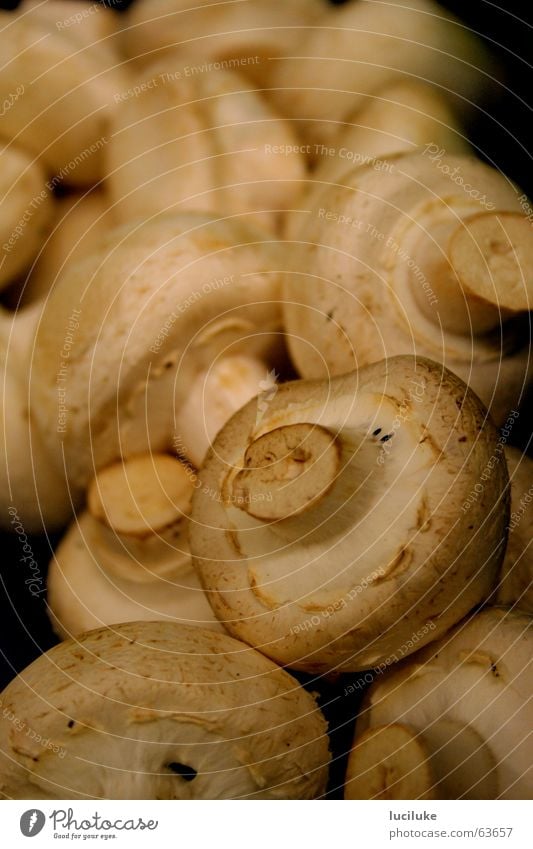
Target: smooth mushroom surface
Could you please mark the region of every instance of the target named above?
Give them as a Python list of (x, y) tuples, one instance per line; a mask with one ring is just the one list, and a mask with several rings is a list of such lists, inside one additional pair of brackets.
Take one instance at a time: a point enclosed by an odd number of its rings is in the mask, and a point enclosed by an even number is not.
[[(280, 348), (279, 246), (266, 240), (263, 233), (231, 221), (215, 221), (201, 215), (161, 216), (145, 222), (134, 222), (112, 231), (98, 253), (67, 267), (51, 293), (38, 329), (32, 363), (31, 409), (48, 448), (79, 500), (94, 472), (119, 459), (150, 450), (185, 454), (179, 431), (180, 407), (188, 401), (196, 381), (203, 383), (207, 372), (225, 360), (235, 365), (234, 382), (249, 379), (246, 398), (254, 397), (259, 390), (254, 369), (241, 369), (243, 356), (264, 364), (264, 377), (270, 372), (270, 357)], [(200, 395), (201, 408), (196, 413), (199, 440), (204, 439), (213, 398)], [(62, 396), (58, 399), (58, 365), (64, 365)], [(65, 344), (65, 330), (74, 316), (76, 325)], [(236, 406), (243, 403), (243, 392), (237, 391)]]
[(532, 618), (528, 615), (498, 608), (488, 608), (461, 624), (438, 642), (429, 646), (401, 665), (375, 680), (366, 697), (366, 703), (357, 721), (355, 743), (348, 764), (345, 792), (348, 799), (530, 799), (533, 792), (529, 741), (533, 716), (531, 707), (533, 691), (530, 667), (533, 644)]
[(319, 377), (342, 373), (388, 356), (413, 353), (441, 361), (473, 388), (499, 424), (520, 402), (532, 370), (525, 328), (533, 302), (533, 232), (518, 199), (519, 192), (504, 176), (473, 158), (447, 156), (428, 147), (421, 153), (397, 156), (355, 169), (343, 176), (341, 184), (332, 185), (300, 206), (305, 213), (295, 236), (289, 270), (284, 279), (284, 322), (291, 356), (302, 377)]
[(245, 216), (245, 222), (275, 230), (279, 228), (282, 213), (291, 205), (305, 174), (305, 161), (293, 130), (287, 121), (279, 117), (242, 74), (229, 70), (216, 70), (206, 74), (191, 77), (169, 70), (175, 66), (168, 58), (165, 62), (150, 66), (134, 81), (141, 92), (116, 105), (111, 124), (111, 138), (106, 154), (109, 188), (115, 216), (119, 222), (160, 212), (196, 210), (212, 213), (223, 209), (226, 215)]
[(30, 154), (12, 145), (0, 147), (0, 201), (1, 205), (0, 228), (0, 290), (15, 281), (35, 259), (47, 236), (55, 211), (55, 202), (53, 196), (46, 186), (46, 175), (39, 163)]
[(508, 542), (497, 587), (497, 603), (519, 609), (533, 615), (533, 460), (514, 447), (506, 446), (505, 453), (509, 471), (511, 490), (511, 509)]
[(317, 145), (334, 143), (337, 132), (349, 115), (383, 87), (404, 80), (419, 80), (432, 84), (463, 112), (473, 107), (496, 81), (494, 62), (474, 34), (439, 5), (428, 0), (389, 0), (385, 3), (351, 1), (346, 4), (328, 7), (317, 23), (302, 34), (295, 53), (269, 65), (268, 93), (283, 114), (294, 119), (303, 137)]
[[(104, 39), (93, 40), (92, 34), (83, 35), (84, 27), (58, 27), (58, 3), (48, 14), (47, 3), (27, 8), (23, 5), (15, 12), (0, 11), (0, 34), (2, 38), (2, 67), (0, 71), (0, 101), (4, 102), (18, 88), (23, 92), (2, 116), (1, 137), (12, 139), (39, 158), (45, 168), (53, 177), (54, 185), (91, 185), (103, 176), (103, 151), (108, 141), (108, 116), (114, 105), (114, 95), (126, 89), (129, 77), (122, 67), (119, 56)], [(65, 6), (65, 18), (72, 14), (71, 7)], [(103, 10), (102, 15), (112, 14)]]
[[(0, 792), (10, 799), (313, 799), (325, 791), (329, 758), (326, 723), (313, 698), (288, 674), (259, 653), (224, 634), (163, 622), (137, 622), (89, 632), (76, 641), (70, 640), (50, 650), (23, 671), (1, 694), (4, 711), (0, 723)], [(50, 743), (43, 746), (36, 738)]]
[[(461, 380), (434, 362), (399, 356), (329, 381), (297, 381), (283, 384), (266, 400), (260, 395), (235, 414), (218, 435), (199, 473), (200, 486), (194, 493), (189, 534), (191, 551), (212, 607), (229, 632), (283, 664), (312, 672), (361, 670), (404, 655), (440, 636), (490, 593), (504, 552), (508, 514), (507, 471), (503, 454), (497, 450), (497, 434), (482, 404)], [(486, 481), (469, 511), (460, 509), (488, 466)]]
[(187, 537), (187, 518), (196, 477), (192, 469), (170, 455), (152, 454), (138, 456), (111, 465), (98, 473), (89, 486), (87, 509), (78, 515), (55, 551), (49, 566), (47, 582), (47, 601), (54, 630), (63, 639), (92, 629), (121, 622), (160, 619), (219, 630), (224, 630), (212, 611), (192, 564)]

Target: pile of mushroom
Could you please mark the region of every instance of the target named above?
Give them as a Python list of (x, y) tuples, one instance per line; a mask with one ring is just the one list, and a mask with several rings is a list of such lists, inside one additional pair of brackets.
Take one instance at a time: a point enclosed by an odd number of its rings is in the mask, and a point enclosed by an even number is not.
[(325, 723), (313, 697), (276, 663), (332, 680), (370, 670), (375, 678), (358, 724), (346, 782), (346, 798), (524, 798), (533, 791), (525, 775), (526, 668), (532, 598), (532, 461), (507, 444), (510, 432), (494, 428), (517, 416), (532, 374), (528, 326), (533, 300), (533, 235), (525, 195), (501, 173), (476, 159), (462, 128), (500, 77), (482, 42), (432, 0), (333, 3), (321, 0), (135, 0), (123, 15), (89, 2), (23, 0), (15, 12), (0, 12), (0, 200), (0, 377), (0, 528), (11, 528), (14, 506), (25, 534), (64, 532), (49, 564), (46, 605), (54, 631), (64, 642), (31, 665), (2, 693), (0, 792), (13, 798), (318, 798), (326, 792), (329, 757)]
[[(266, 406), (254, 399), (234, 415), (216, 438), (198, 477), (201, 485), (194, 492), (190, 531), (191, 550), (212, 607), (231, 634), (251, 644), (280, 663), (313, 672), (363, 670), (399, 654), (415, 632), (421, 634), (420, 646), (437, 638), (488, 595), (504, 554), (507, 507), (507, 470), (502, 456), (491, 462), (497, 447), (497, 434), (478, 399), (458, 378), (432, 362), (400, 356), (329, 381), (300, 381), (283, 384)], [(492, 471), (482, 493), (468, 512), (460, 510), (489, 463)]]
[(325, 722), (313, 699), (296, 680), (259, 653), (226, 635), (170, 623), (141, 622), (93, 631), (74, 641), (68, 641), (42, 655), (0, 694), (4, 708), (0, 722), (0, 793), (14, 799), (229, 799), (313, 799), (325, 791), (329, 756)]
[(533, 648), (533, 621), (530, 616), (492, 607), (478, 614), (397, 668), (387, 672), (371, 686), (357, 723), (355, 743), (349, 759), (345, 794), (351, 799), (530, 799), (533, 792), (528, 735), (531, 729), (531, 703), (533, 688), (528, 666)]

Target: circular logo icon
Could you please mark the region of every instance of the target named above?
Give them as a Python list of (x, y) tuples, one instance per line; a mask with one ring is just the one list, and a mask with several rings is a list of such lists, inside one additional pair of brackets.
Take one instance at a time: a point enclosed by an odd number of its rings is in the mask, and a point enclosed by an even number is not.
[(20, 829), (23, 835), (27, 837), (33, 837), (40, 833), (44, 826), (46, 821), (45, 815), (41, 810), (35, 809), (30, 809), (23, 813), (20, 819)]

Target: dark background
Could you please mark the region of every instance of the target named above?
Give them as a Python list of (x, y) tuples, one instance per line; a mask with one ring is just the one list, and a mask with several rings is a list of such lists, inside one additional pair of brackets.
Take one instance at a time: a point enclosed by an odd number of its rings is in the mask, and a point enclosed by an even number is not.
[[(530, 137), (532, 131), (533, 81), (533, 10), (530, 5), (519, 0), (504, 0), (506, 8), (501, 8), (499, 3), (486, 0), (449, 0), (440, 4), (452, 11), (487, 41), (492, 51), (498, 56), (505, 71), (505, 82), (494, 86), (491, 103), (475, 113), (467, 130), (480, 156), (506, 173), (532, 198), (533, 194), (533, 170), (531, 166)], [(48, 624), (44, 597), (32, 598), (21, 580), (20, 547), (17, 540), (5, 535), (0, 540), (0, 691), (16, 673), (56, 642)], [(344, 754), (351, 746), (354, 718), (359, 700), (343, 695), (346, 688), (357, 676), (346, 676), (335, 683), (318, 681), (307, 676), (298, 676), (309, 689), (320, 691), (320, 700), (330, 724), (334, 762), (331, 778), (331, 797), (339, 797), (345, 765)], [(530, 449), (532, 400), (531, 396), (525, 403), (513, 434), (514, 444), (523, 449)], [(56, 538), (35, 538), (30, 541), (43, 575), (53, 546), (58, 542)], [(0, 8), (15, 8), (17, 2), (0, 2)], [(114, 2), (106, 5), (126, 7), (130, 2)]]

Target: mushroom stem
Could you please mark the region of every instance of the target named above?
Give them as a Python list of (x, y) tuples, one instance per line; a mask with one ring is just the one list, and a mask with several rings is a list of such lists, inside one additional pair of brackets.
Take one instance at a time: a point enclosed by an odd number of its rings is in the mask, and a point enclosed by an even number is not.
[[(490, 331), (515, 314), (533, 309), (533, 277), (530, 272), (533, 262), (533, 239), (531, 227), (527, 219), (519, 214), (504, 212), (487, 212), (468, 216), (457, 225), (457, 218), (447, 215), (439, 222), (434, 222), (420, 230), (412, 254), (414, 262), (410, 280), (417, 304), (428, 318), (439, 321), (450, 332), (483, 334)], [(438, 304), (429, 300), (415, 273), (420, 269), (430, 284)], [(431, 239), (426, 238), (429, 231)]]
[(191, 565), (184, 520), (189, 508), (193, 487), (191, 477), (185, 465), (168, 455), (137, 455), (108, 467), (97, 474), (89, 489), (88, 507), (92, 522), (90, 528), (90, 548), (96, 560), (104, 570), (121, 578), (137, 582), (151, 582), (157, 577), (175, 576)]
[(305, 512), (321, 501), (334, 484), (339, 472), (341, 456), (340, 447), (332, 434), (322, 426), (303, 423), (279, 427), (261, 436), (250, 444), (244, 455), (244, 467), (232, 478), (230, 502), (250, 515), (265, 521), (277, 521), (290, 518)]
[(177, 438), (175, 445), (179, 453), (185, 456), (199, 467), (216, 435), (233, 414), (256, 395), (263, 391), (266, 405), (270, 396), (276, 393), (275, 375), (273, 371), (269, 372), (266, 364), (258, 358), (241, 355), (223, 357), (210, 368), (199, 373), (191, 388), (187, 399), (177, 412), (176, 423)]

